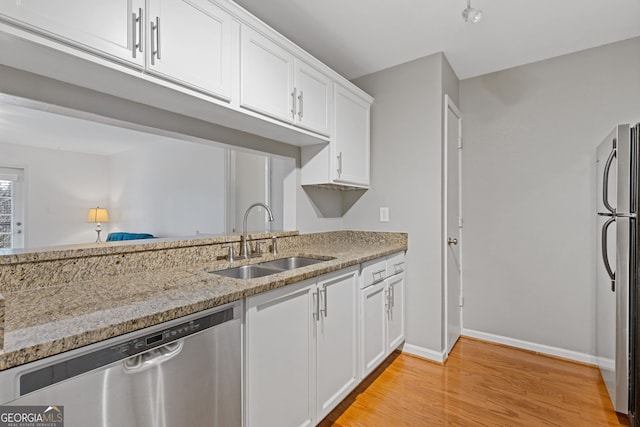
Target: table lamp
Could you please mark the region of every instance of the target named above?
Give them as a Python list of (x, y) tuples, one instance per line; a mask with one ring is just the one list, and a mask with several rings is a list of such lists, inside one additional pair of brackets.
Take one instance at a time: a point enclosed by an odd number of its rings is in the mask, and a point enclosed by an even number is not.
[(95, 229), (97, 236), (96, 243), (102, 242), (101, 241), (100, 235), (102, 230), (101, 227), (101, 223), (109, 223), (109, 216), (108, 212), (106, 208), (101, 208), (97, 207), (95, 208), (90, 208), (88, 214), (87, 218), (87, 222), (96, 223), (96, 227)]

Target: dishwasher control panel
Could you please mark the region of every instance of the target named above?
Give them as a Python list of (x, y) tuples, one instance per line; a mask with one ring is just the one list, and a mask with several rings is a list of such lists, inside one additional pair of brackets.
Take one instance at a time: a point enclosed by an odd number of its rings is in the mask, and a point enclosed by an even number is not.
[(233, 319), (233, 309), (231, 308), (202, 318), (201, 318), (172, 327), (159, 332), (147, 335), (118, 344), (110, 348), (114, 355), (123, 356), (117, 358), (126, 358), (169, 343), (224, 322)]
[(90, 371), (170, 343), (196, 333), (216, 326), (234, 319), (234, 308), (231, 307), (164, 329), (149, 333), (75, 357), (20, 375), (20, 396), (40, 389)]

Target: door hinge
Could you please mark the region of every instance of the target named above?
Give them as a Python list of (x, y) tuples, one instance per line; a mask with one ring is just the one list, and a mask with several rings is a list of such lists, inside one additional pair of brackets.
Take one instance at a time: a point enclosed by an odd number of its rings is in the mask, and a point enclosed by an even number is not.
[(462, 137), (459, 137), (458, 142), (458, 149), (462, 149), (463, 147), (463, 141)]
[(458, 228), (463, 228), (463, 219), (464, 218), (460, 217), (458, 223)]
[(464, 307), (464, 298), (465, 297), (461, 296), (459, 298), (459, 307)]

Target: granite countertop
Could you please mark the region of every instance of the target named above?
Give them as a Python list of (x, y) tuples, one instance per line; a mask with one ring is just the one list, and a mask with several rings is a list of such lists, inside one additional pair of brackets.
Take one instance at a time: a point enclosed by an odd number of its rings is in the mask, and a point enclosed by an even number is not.
[[(5, 315), (4, 348), (0, 351), (0, 370), (3, 370), (184, 316), (246, 297), (324, 274), (407, 249), (407, 235), (400, 233), (386, 233), (387, 238), (377, 242), (370, 232), (365, 238), (343, 239), (311, 239), (295, 247), (286, 248), (276, 255), (268, 254), (258, 258), (230, 263), (224, 260), (164, 269), (151, 269), (136, 273), (114, 275), (92, 280), (80, 281), (34, 289), (15, 289), (4, 293)], [(327, 259), (324, 262), (255, 279), (235, 279), (212, 274), (211, 271), (291, 256), (303, 256)]]

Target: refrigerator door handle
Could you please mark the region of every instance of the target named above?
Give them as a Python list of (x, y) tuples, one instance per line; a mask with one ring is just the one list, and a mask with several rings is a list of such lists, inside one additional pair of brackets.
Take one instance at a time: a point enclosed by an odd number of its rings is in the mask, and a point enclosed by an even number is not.
[(610, 205), (608, 198), (608, 193), (610, 170), (613, 160), (616, 156), (616, 152), (615, 141), (614, 142), (614, 147), (610, 153), (608, 157), (604, 168), (603, 177), (603, 190), (602, 195), (603, 199), (603, 203), (606, 209), (613, 213), (617, 212), (615, 208)]
[(615, 293), (615, 274), (612, 270), (609, 262), (608, 255), (607, 232), (608, 228), (611, 224), (615, 222), (615, 217), (611, 217), (603, 224), (602, 228), (601, 245), (602, 259), (606, 270), (611, 280), (611, 291)]

